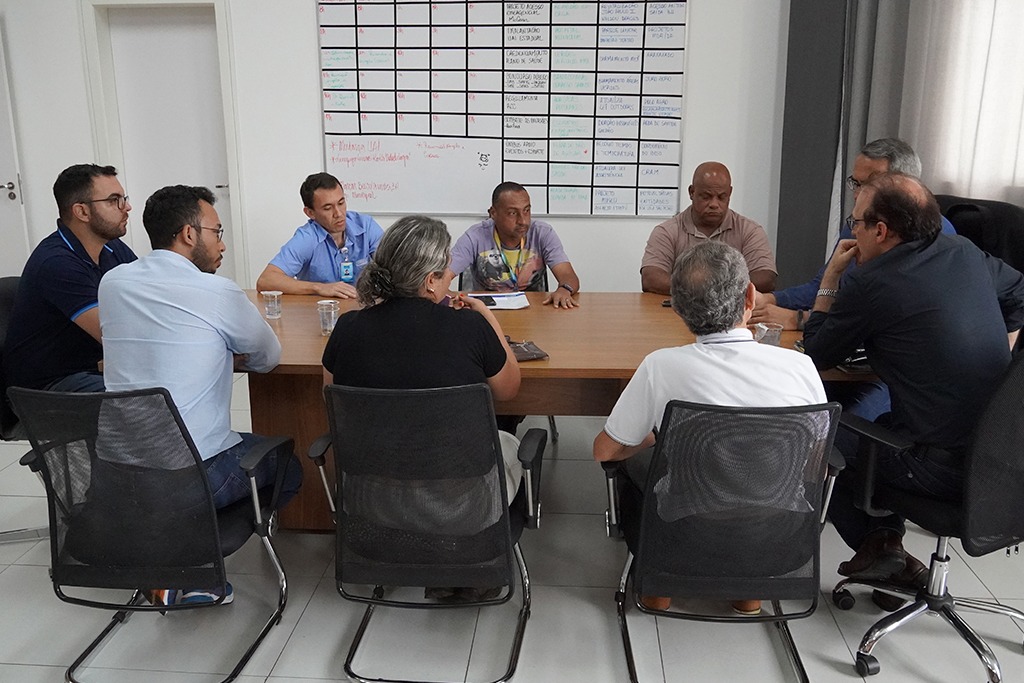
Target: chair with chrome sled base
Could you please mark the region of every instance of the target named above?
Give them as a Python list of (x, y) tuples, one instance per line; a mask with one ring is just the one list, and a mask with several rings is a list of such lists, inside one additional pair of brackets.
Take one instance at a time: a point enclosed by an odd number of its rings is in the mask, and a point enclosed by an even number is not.
[[(836, 403), (794, 407), (754, 408), (712, 406), (676, 400), (667, 404), (643, 491), (642, 503), (629, 493), (618, 495), (615, 476), (625, 485), (619, 463), (603, 463), (609, 485), (608, 535), (624, 535), (631, 548), (615, 596), (618, 620), (631, 682), (638, 681), (626, 616), (628, 589), (632, 584), (631, 602), (643, 613), (664, 617), (716, 622), (772, 622), (776, 626), (798, 678), (805, 683), (809, 680), (786, 621), (810, 616), (817, 607), (820, 574), (819, 539), (834, 477), (843, 466), (842, 458), (832, 446), (841, 407)], [(640, 595), (729, 601), (759, 599), (771, 601), (773, 612), (752, 617), (651, 608), (640, 602)], [(793, 609), (784, 610), (781, 600), (798, 602)]]
[(878, 425), (850, 415), (843, 415), (841, 426), (860, 435), (865, 483), (862, 508), (877, 514), (899, 513), (938, 537), (936, 549), (931, 558), (926, 588), (917, 592), (881, 581), (850, 579), (843, 580), (834, 588), (832, 600), (841, 609), (851, 609), (856, 601), (847, 587), (860, 584), (912, 602), (875, 623), (863, 637), (856, 655), (856, 669), (863, 676), (877, 674), (881, 666), (872, 652), (881, 638), (926, 613), (941, 615), (971, 647), (985, 666), (990, 683), (1003, 681), (998, 660), (989, 646), (958, 613), (958, 608), (1005, 615), (1024, 624), (1024, 612), (1001, 604), (952, 596), (947, 589), (949, 566), (948, 547), (950, 538), (959, 537), (964, 550), (971, 556), (977, 557), (1018, 544), (1024, 539), (1024, 519), (1019, 504), (1024, 495), (1024, 462), (1021, 458), (1020, 442), (1024, 435), (1024, 355), (1017, 355), (980, 418), (964, 461), (964, 487), (961, 501), (948, 501), (931, 498), (888, 487), (874, 480), (874, 464), (881, 447), (899, 451), (913, 447), (913, 443)]
[[(218, 587), (224, 597), (228, 587), (223, 557), (241, 547), (254, 532), (258, 534), (275, 570), (279, 586), (276, 608), (254, 641), (224, 681), (234, 681), (274, 625), (280, 622), (287, 599), (286, 575), (270, 540), (285, 467), (279, 468), (275, 484), (258, 490), (252, 472), (270, 452), (293, 452), (292, 439), (268, 438), (256, 445), (241, 461), (249, 475), (253, 496), (216, 511), (201, 458), (166, 388), (104, 393), (62, 393), (13, 388), (8, 392), (33, 448), (31, 454), (46, 487), (50, 523), (51, 573), (55, 593), (63, 602), (117, 611), (110, 622), (66, 671), (66, 680), (74, 682), (76, 671), (115, 629), (137, 611), (161, 613), (219, 605), (225, 600), (199, 604), (145, 605), (144, 590)], [(70, 586), (134, 591), (127, 603), (77, 597), (64, 592)]]
[[(531, 603), (529, 575), (518, 541), (523, 527), (538, 528), (540, 471), (547, 434), (542, 429), (529, 429), (517, 453), (524, 469), (524, 479), (510, 507), (505, 484), (505, 472), (489, 388), (482, 384), (445, 388), (405, 390), (364, 389), (333, 385), (324, 388), (331, 434), (316, 441), (309, 451), (326, 483), (324, 454), (333, 439), (337, 489), (326, 491), (336, 522), (336, 583), (341, 597), (367, 605), (344, 664), (345, 674), (357, 681), (389, 681), (397, 679), (371, 678), (352, 669), (356, 654), (376, 607), (417, 608), (475, 607), (504, 604), (515, 594), (515, 560), (524, 595), (505, 673), (495, 681), (508, 681), (515, 673)], [(459, 603), (413, 601), (400, 597), (402, 588), (459, 588), (467, 594)], [(374, 585), (371, 596), (351, 592), (351, 584)], [(480, 589), (495, 588), (490, 596)], [(398, 588), (399, 596), (385, 595)]]

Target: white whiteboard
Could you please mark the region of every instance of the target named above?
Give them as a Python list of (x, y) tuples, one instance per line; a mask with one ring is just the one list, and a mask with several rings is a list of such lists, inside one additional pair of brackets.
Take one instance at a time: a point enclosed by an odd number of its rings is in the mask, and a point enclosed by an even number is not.
[(322, 105), (326, 170), (341, 178), (347, 194), (366, 212), (479, 214), (487, 208), (494, 185), (509, 179), (528, 187), (536, 214), (658, 216), (676, 214), (679, 204), (683, 68), (686, 33), (686, 2), (520, 2), (435, 0), (333, 0), (318, 4)]

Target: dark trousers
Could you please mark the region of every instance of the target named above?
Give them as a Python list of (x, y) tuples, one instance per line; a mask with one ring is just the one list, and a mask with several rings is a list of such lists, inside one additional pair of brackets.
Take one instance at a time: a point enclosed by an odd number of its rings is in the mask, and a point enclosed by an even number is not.
[[(959, 499), (962, 494), (964, 473), (960, 456), (941, 449), (920, 445), (901, 453), (883, 449), (879, 454), (875, 471), (876, 482), (914, 494), (949, 500)], [(856, 446), (849, 450), (848, 440), (841, 443), (837, 436), (836, 443), (846, 460), (846, 468), (839, 474), (829, 507), (828, 516), (845, 542), (854, 550), (859, 549), (865, 538), (871, 532), (885, 529), (894, 531), (902, 536), (905, 532), (904, 518), (899, 515), (871, 516), (859, 507), (862, 498), (863, 476), (859, 453)], [(877, 422), (886, 423), (887, 414)]]

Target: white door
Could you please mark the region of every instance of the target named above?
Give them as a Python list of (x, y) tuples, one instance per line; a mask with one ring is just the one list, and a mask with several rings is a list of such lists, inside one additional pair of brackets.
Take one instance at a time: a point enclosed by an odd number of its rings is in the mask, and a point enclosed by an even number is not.
[(29, 252), (29, 244), (27, 226), (22, 197), (16, 144), (5, 55), (5, 50), (0, 31), (0, 246), (0, 276), (20, 275)]
[(110, 8), (107, 14), (123, 161), (122, 178), (133, 205), (129, 236), (134, 250), (140, 256), (151, 251), (142, 220), (145, 200), (160, 187), (177, 184), (208, 186), (217, 196), (216, 207), (225, 230), (226, 255), (218, 274), (235, 280), (237, 254), (243, 253), (231, 225), (227, 158), (215, 12), (213, 7), (152, 7)]

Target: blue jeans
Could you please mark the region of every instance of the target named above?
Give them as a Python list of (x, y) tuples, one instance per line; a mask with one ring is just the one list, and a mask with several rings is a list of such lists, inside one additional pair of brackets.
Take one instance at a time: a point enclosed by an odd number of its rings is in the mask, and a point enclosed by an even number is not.
[(85, 371), (87, 372), (79, 372), (66, 376), (51, 383), (46, 388), (47, 391), (69, 392), (105, 392), (104, 378), (102, 373)]
[[(914, 494), (949, 500), (957, 500), (962, 495), (964, 476), (962, 455), (923, 445), (918, 445), (907, 451), (895, 452), (884, 448), (878, 455), (875, 474), (876, 482)], [(902, 536), (905, 532), (904, 518), (896, 513), (878, 517), (870, 515), (857, 506), (862, 498), (862, 477), (859, 454), (856, 450), (846, 453), (840, 445), (840, 450), (846, 459), (846, 468), (838, 475), (828, 512), (829, 518), (850, 548), (858, 550), (868, 534), (882, 529), (894, 531)], [(884, 424), (888, 419), (886, 415), (877, 421)]]
[[(247, 452), (264, 438), (250, 433), (240, 433), (242, 441), (203, 462), (213, 495), (215, 507), (219, 509), (251, 495), (249, 477), (240, 465), (240, 460)], [(269, 453), (256, 469), (255, 476), (257, 488), (261, 490), (273, 486), (280, 458), (287, 458), (284, 480), (276, 508), (281, 508), (295, 496), (302, 483), (302, 468), (294, 453), (279, 451)]]
[[(890, 394), (887, 385), (879, 380), (862, 382), (846, 381), (828, 381), (823, 383), (828, 400), (839, 402), (842, 406), (843, 412), (854, 414), (867, 420), (874, 421), (891, 410)], [(849, 452), (855, 455), (858, 447), (857, 437), (851, 432), (840, 428), (835, 436), (835, 445), (844, 456), (848, 457)]]

